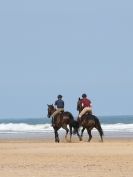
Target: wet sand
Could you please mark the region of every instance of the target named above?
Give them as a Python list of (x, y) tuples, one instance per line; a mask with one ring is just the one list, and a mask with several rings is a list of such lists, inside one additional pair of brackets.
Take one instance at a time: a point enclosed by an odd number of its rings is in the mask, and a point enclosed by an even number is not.
[(133, 139), (121, 139), (104, 139), (103, 143), (99, 142), (99, 139), (95, 138), (89, 143), (85, 140), (80, 143), (76, 137), (72, 143), (67, 142), (64, 140), (60, 143), (54, 143), (53, 139), (25, 140), (11, 140), (13, 141), (5, 140), (0, 140), (0, 177), (60, 177), (114, 177), (133, 177)]

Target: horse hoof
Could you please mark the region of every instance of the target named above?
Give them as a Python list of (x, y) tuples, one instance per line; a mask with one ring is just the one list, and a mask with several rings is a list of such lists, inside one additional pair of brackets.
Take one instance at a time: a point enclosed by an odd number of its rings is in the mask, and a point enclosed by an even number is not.
[(59, 139), (56, 139), (55, 142), (58, 143), (59, 143)]
[(83, 140), (81, 135), (80, 137), (79, 135), (79, 140), (82, 141)]
[(82, 138), (79, 138), (80, 141), (82, 141)]
[(54, 141), (57, 143), (59, 143), (59, 141)]

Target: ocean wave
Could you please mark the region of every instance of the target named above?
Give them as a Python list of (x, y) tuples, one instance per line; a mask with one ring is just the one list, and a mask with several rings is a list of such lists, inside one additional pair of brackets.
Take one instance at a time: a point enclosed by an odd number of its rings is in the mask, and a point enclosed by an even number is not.
[(42, 132), (53, 131), (53, 127), (52, 129), (51, 124), (38, 124), (34, 125), (23, 123), (6, 123), (8, 124), (3, 123), (1, 124), (0, 125), (0, 133), (5, 133), (9, 132), (7, 133), (12, 132), (12, 133), (17, 132), (30, 132), (28, 133), (32, 132), (30, 133), (35, 132), (40, 132), (40, 133)]
[(133, 132), (133, 124), (128, 124), (118, 123), (116, 124), (103, 124), (102, 127), (104, 131), (114, 131), (121, 132), (119, 131), (124, 132)]
[[(1, 123), (0, 126), (0, 133), (18, 133), (16, 132), (21, 133), (35, 133), (39, 132), (37, 133), (49, 132), (53, 132), (53, 128), (52, 128), (51, 124), (37, 124), (35, 125), (23, 123)], [(129, 132), (129, 133), (133, 132), (133, 124), (128, 124), (118, 123), (116, 124), (103, 124), (101, 125), (103, 130), (103, 131), (112, 132)], [(95, 129), (92, 131), (96, 131)], [(62, 130), (64, 129), (59, 129)]]

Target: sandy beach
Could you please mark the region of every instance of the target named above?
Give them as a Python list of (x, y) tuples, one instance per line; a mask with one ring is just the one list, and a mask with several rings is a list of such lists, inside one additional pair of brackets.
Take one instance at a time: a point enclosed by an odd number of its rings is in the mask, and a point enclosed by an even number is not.
[(0, 141), (0, 177), (53, 177), (57, 177), (61, 176), (66, 177), (112, 177), (114, 176), (119, 177), (133, 177), (133, 139), (105, 139), (103, 143), (99, 143), (98, 139), (93, 139), (91, 143), (84, 141), (80, 142), (76, 139), (71, 143), (66, 142), (56, 143), (52, 140), (43, 140), (16, 140), (15, 141), (3, 140)]

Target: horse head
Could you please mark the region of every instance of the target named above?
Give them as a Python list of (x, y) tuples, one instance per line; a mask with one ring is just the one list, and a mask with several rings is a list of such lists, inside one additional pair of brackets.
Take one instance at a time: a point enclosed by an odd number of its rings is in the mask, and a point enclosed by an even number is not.
[(55, 109), (53, 105), (54, 104), (50, 105), (46, 105), (48, 106), (48, 112), (47, 117), (50, 118), (50, 117), (53, 113), (54, 111), (55, 113)]
[(79, 97), (77, 104), (77, 111), (79, 111), (79, 114), (83, 109), (81, 101), (81, 98)]

